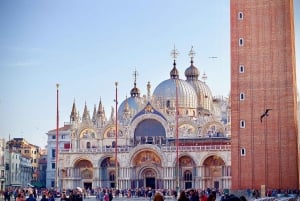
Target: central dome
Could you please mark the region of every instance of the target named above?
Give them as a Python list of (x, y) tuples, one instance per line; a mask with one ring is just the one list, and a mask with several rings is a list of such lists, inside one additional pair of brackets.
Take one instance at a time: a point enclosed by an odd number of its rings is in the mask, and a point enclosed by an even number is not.
[(177, 81), (178, 103), (178, 107), (183, 108), (192, 109), (197, 108), (197, 97), (196, 93), (194, 89), (190, 84), (183, 80), (179, 79), (168, 79), (159, 84), (155, 89), (153, 93), (154, 102), (160, 106), (161, 108), (164, 107), (170, 107), (174, 108), (176, 104), (176, 83)]
[(181, 110), (188, 109), (193, 109), (197, 108), (197, 95), (193, 87), (187, 82), (183, 80), (179, 79), (179, 75), (178, 70), (177, 71), (175, 60), (174, 62), (174, 66), (170, 73), (170, 79), (164, 81), (159, 84), (155, 89), (153, 93), (154, 104), (155, 103), (160, 108), (167, 108), (174, 109), (176, 105), (176, 85), (177, 83), (177, 88), (178, 106)]

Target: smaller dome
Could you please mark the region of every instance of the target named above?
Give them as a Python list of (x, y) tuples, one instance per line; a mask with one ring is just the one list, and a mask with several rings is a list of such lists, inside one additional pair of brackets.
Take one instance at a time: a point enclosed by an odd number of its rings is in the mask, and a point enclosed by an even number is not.
[(136, 87), (132, 88), (130, 92), (132, 98), (133, 97), (139, 97), (140, 95), (140, 90), (135, 86)]
[(189, 80), (198, 80), (199, 74), (200, 74), (198, 68), (193, 65), (193, 60), (191, 60), (191, 66), (186, 69), (185, 71), (185, 75), (188, 81)]
[(121, 104), (118, 109), (118, 117), (121, 121), (123, 118), (124, 111), (125, 112), (129, 112), (131, 116), (132, 115), (135, 115), (144, 105), (144, 103), (143, 98), (135, 96), (131, 96), (131, 97), (125, 99)]
[(179, 77), (179, 72), (176, 67), (176, 63), (174, 59), (173, 66), (173, 67), (171, 71), (170, 72), (170, 78), (173, 79), (178, 79)]

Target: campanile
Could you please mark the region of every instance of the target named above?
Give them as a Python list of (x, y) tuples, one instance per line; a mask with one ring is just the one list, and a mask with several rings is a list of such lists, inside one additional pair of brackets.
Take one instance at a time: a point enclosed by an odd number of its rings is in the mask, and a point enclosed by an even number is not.
[(262, 185), (270, 189), (278, 188), (282, 189), (286, 188), (295, 189), (299, 188), (298, 151), (297, 97), (296, 80), (295, 46), (294, 25), (294, 9), (292, 0), (230, 0), (231, 44), (231, 115), (232, 153), (231, 157), (232, 177), (232, 190), (252, 188), (260, 189)]

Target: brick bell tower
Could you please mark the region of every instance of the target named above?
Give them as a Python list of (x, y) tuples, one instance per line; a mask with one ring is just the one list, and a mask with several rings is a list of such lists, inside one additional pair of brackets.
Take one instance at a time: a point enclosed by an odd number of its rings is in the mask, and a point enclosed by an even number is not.
[(298, 151), (297, 99), (296, 76), (294, 22), (294, 9), (292, 0), (230, 0), (231, 42), (231, 113), (232, 153), (231, 157), (232, 175), (232, 190), (252, 188), (261, 189), (264, 185), (266, 189), (285, 188), (295, 189), (299, 188)]

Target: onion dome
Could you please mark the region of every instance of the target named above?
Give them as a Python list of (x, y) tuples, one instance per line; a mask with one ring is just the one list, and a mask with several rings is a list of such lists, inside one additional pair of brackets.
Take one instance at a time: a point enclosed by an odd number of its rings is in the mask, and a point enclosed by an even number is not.
[(198, 80), (199, 75), (199, 71), (197, 67), (194, 66), (193, 58), (195, 54), (194, 50), (193, 52), (193, 46), (192, 49), (190, 51), (189, 55), (191, 58), (191, 66), (186, 69), (185, 71), (185, 75), (188, 80)]
[(123, 120), (124, 116), (124, 113), (129, 114), (132, 116), (136, 114), (144, 105), (144, 100), (141, 96), (140, 98), (140, 90), (137, 88), (136, 83), (137, 71), (135, 71), (134, 74), (135, 78), (134, 83), (134, 87), (131, 89), (130, 94), (131, 96), (122, 102), (118, 109), (118, 118), (119, 120)]
[(170, 71), (170, 75), (171, 79), (179, 79), (179, 72), (176, 67), (176, 63), (174, 59), (173, 65), (173, 69)]
[(205, 113), (209, 113), (213, 112), (213, 100), (211, 91), (207, 84), (205, 82), (198, 80), (199, 74), (200, 74), (198, 69), (194, 64), (193, 58), (194, 58), (195, 53), (193, 50), (193, 46), (190, 51), (189, 55), (191, 58), (191, 65), (187, 68), (185, 72), (186, 80), (194, 89), (197, 95), (198, 109), (199, 110)]

